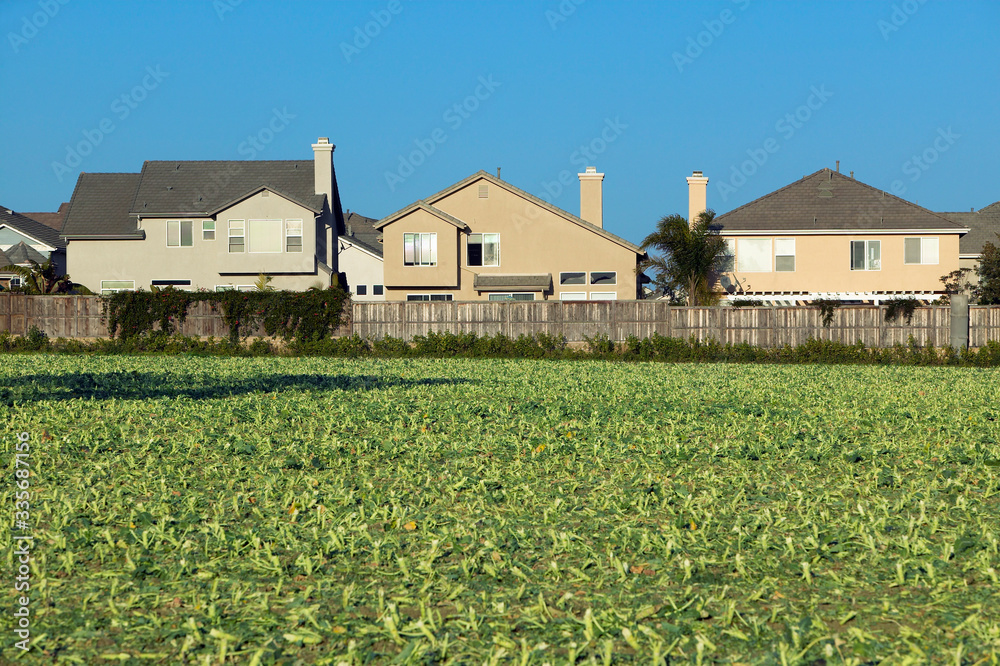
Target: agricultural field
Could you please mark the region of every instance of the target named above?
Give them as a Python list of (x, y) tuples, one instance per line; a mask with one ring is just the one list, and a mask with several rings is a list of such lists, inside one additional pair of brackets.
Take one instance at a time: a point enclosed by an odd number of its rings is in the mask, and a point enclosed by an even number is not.
[(4, 510), (14, 514), (17, 432), (30, 437), (30, 652), (16, 648), (15, 548), (4, 546), (5, 608), (0, 624), (2, 663), (155, 664), (569, 663), (826, 664), (1000, 664), (1000, 370), (904, 367), (622, 364), (593, 361), (45, 356), (9, 355), (0, 368)]

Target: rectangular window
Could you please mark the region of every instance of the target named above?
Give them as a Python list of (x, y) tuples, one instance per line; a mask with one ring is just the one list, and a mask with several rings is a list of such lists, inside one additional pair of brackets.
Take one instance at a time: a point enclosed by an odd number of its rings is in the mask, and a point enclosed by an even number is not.
[(904, 264), (939, 264), (939, 242), (937, 237), (930, 237), (928, 238), (904, 238)]
[(22, 278), (16, 276), (10, 277), (9, 288), (18, 288), (22, 286), (23, 282)]
[(245, 224), (243, 220), (229, 220), (228, 225), (229, 249), (229, 253), (241, 253), (245, 251)]
[(409, 266), (434, 266), (437, 264), (436, 257), (436, 233), (404, 233), (404, 265)]
[(191, 280), (187, 279), (155, 279), (151, 281), (151, 286), (191, 286)]
[(851, 270), (861, 270), (876, 271), (880, 270), (880, 241), (851, 241)]
[(282, 249), (282, 221), (276, 219), (248, 220), (248, 237), (247, 244), (249, 253), (280, 253)]
[(104, 295), (111, 294), (123, 291), (130, 291), (134, 290), (135, 282), (131, 280), (110, 280), (106, 281), (101, 281), (101, 294)]
[(616, 272), (600, 271), (593, 271), (590, 275), (590, 285), (616, 285)]
[(782, 272), (795, 272), (795, 239), (780, 239), (775, 239), (775, 271)]
[(172, 220), (167, 222), (167, 247), (189, 247), (193, 245), (192, 230), (192, 221), (189, 220), (181, 221)]
[(725, 241), (724, 258), (721, 263), (720, 270), (722, 272), (733, 272), (735, 269), (736, 245), (735, 239), (727, 238)]
[(565, 301), (583, 301), (587, 300), (587, 296), (586, 292), (559, 292), (559, 299)]
[(560, 272), (560, 285), (581, 285), (586, 284), (586, 272)]
[(215, 291), (218, 292), (234, 291), (235, 289), (233, 285), (215, 285)]
[(356, 285), (355, 290), (355, 294), (359, 296), (367, 296), (367, 285)]
[(241, 285), (237, 287), (238, 291), (242, 292), (257, 291), (257, 287), (254, 285)]
[(470, 234), (468, 240), (468, 249), (467, 253), (469, 266), (500, 266), (500, 247), (499, 234), (495, 233), (485, 233), (483, 234)]
[(488, 300), (491, 301), (535, 301), (535, 293), (490, 293)]
[(302, 252), (302, 247), (303, 225), (302, 220), (287, 220), (285, 224), (286, 226), (286, 252)]
[(432, 301), (453, 301), (453, 294), (408, 294), (406, 300), (412, 302), (421, 301), (425, 302)]
[(737, 242), (737, 252), (736, 259), (738, 272), (770, 272), (772, 260), (770, 239), (761, 239), (739, 238)]
[(213, 220), (208, 221), (202, 221), (202, 229), (203, 241), (214, 241), (215, 239), (216, 222)]
[(478, 194), (479, 198), (488, 198), (488, 183), (480, 183), (478, 189)]
[(617, 300), (617, 294), (614, 292), (590, 292), (590, 300)]
[(384, 295), (384, 286), (382, 285), (373, 285), (373, 295), (378, 296)]

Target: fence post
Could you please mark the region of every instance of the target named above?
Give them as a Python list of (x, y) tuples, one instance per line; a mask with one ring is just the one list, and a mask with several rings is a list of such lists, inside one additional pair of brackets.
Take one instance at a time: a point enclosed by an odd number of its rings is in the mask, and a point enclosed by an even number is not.
[(969, 344), (969, 309), (968, 296), (964, 294), (951, 294), (950, 317), (950, 343), (953, 349), (958, 349), (967, 348)]

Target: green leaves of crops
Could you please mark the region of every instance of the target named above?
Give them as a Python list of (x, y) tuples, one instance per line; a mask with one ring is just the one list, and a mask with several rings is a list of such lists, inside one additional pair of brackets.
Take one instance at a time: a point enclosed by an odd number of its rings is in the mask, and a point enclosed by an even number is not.
[[(34, 660), (97, 663), (573, 663), (821, 663), (910, 662), (977, 663), (1000, 651), (996, 588), (1000, 583), (1000, 480), (996, 372), (970, 369), (833, 366), (716, 366), (435, 359), (160, 358), (13, 356), (0, 371), (4, 431), (32, 433), (34, 554), (32, 589)], [(14, 437), (4, 437), (4, 461), (12, 468)]]

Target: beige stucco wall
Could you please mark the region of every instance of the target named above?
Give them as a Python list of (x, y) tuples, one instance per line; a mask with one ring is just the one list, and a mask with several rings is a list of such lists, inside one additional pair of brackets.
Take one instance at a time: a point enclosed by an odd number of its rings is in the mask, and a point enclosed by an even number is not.
[[(745, 292), (873, 292), (886, 291), (941, 292), (943, 287), (939, 277), (959, 268), (958, 250), (959, 234), (807, 235), (790, 235), (772, 236), (772, 272), (729, 272), (724, 276), (736, 281)], [(851, 271), (850, 243), (857, 240), (877, 240), (881, 242), (881, 271)], [(938, 237), (939, 263), (915, 265), (904, 264), (904, 238)], [(774, 272), (774, 238), (795, 238), (795, 272)], [(730, 236), (723, 234), (726, 238), (764, 238), (767, 236)]]
[[(451, 293), (455, 300), (488, 300), (488, 292), (479, 293), (473, 287), (475, 274), (552, 274), (553, 290), (535, 295), (537, 299), (559, 298), (559, 291), (614, 292), (617, 299), (636, 299), (635, 252), (493, 183), (488, 183), (488, 198), (479, 198), (479, 184), (484, 179), (478, 179), (440, 199), (427, 202), (468, 224), (472, 233), (500, 233), (500, 265), (495, 267), (468, 267), (467, 262), (467, 246), (468, 234), (422, 210), (414, 211), (383, 228), (387, 300), (405, 300), (408, 293)], [(403, 232), (434, 231), (438, 233), (438, 269), (403, 266)], [(579, 285), (559, 287), (559, 272), (617, 271), (617, 285)]]
[[(220, 285), (252, 285), (261, 271), (275, 276), (270, 285), (279, 289), (302, 290), (312, 286), (327, 287), (330, 283), (330, 275), (317, 266), (316, 248), (317, 238), (315, 213), (276, 194), (271, 193), (266, 197), (257, 194), (216, 215), (215, 240), (203, 240), (202, 222), (214, 218), (174, 218), (192, 220), (192, 246), (182, 247), (167, 247), (167, 219), (149, 218), (140, 220), (140, 227), (146, 234), (145, 240), (70, 240), (67, 249), (67, 270), (73, 280), (99, 293), (103, 280), (134, 280), (136, 288), (149, 289), (153, 280), (192, 280), (191, 286), (180, 288), (213, 290)], [(301, 220), (303, 229), (302, 252), (284, 252), (284, 236), (280, 253), (251, 253), (248, 246), (244, 253), (229, 253), (228, 221), (237, 219), (243, 220), (260, 219)], [(296, 275), (273, 275), (279, 273), (292, 273)], [(237, 273), (242, 275), (220, 275), (224, 273)]]

